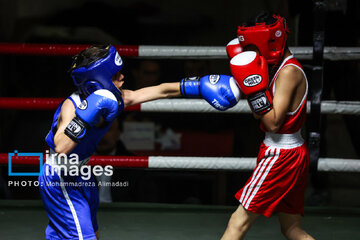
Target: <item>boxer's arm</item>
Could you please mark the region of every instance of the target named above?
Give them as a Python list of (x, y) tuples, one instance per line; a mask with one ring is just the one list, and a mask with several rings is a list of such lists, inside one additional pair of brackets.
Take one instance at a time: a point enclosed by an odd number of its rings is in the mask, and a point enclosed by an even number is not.
[(64, 153), (66, 154), (70, 152), (74, 149), (77, 144), (64, 133), (65, 129), (71, 121), (75, 116), (75, 108), (71, 100), (67, 99), (68, 100), (65, 100), (62, 106), (61, 111), (59, 115), (57, 127), (57, 131), (54, 137), (55, 151), (55, 152), (60, 153)]
[(299, 102), (299, 95), (302, 99), (303, 94), (297, 94), (303, 80), (303, 76), (301, 72), (296, 68), (291, 66), (287, 66), (280, 72), (276, 81), (274, 98), (273, 99), (273, 109), (268, 112), (263, 116), (255, 115), (256, 118), (260, 118), (263, 123), (268, 131), (275, 133), (279, 130), (283, 122), (287, 112), (291, 111), (291, 106), (295, 104), (299, 104), (301, 100)]
[(163, 83), (159, 85), (143, 88), (133, 91), (124, 89), (123, 92), (123, 98), (125, 106), (129, 106), (138, 104), (149, 101), (163, 98), (180, 97), (181, 95), (180, 89), (180, 85), (179, 81), (174, 83)]

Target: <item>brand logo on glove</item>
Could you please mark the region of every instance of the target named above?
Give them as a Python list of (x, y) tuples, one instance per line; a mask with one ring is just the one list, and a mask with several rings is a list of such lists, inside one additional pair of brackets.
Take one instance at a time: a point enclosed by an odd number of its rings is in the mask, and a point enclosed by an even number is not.
[(83, 100), (79, 106), (78, 107), (79, 109), (84, 110), (86, 109), (88, 105), (86, 100)]
[(262, 77), (260, 75), (254, 74), (252, 75), (251, 75), (247, 77), (243, 80), (243, 84), (248, 87), (252, 87), (257, 85), (262, 81)]
[(73, 120), (72, 123), (71, 121), (67, 127), (68, 129), (72, 131), (72, 132), (76, 134), (80, 132), (82, 129), (82, 127), (75, 122)]
[(263, 108), (267, 106), (267, 102), (265, 97), (261, 97), (257, 99), (255, 99), (255, 100), (251, 102), (253, 109), (256, 111)]
[(219, 75), (209, 75), (209, 79), (210, 83), (214, 85), (219, 81), (220, 77)]
[(212, 103), (214, 106), (216, 108), (220, 110), (225, 110), (225, 107), (220, 104), (216, 99), (213, 99)]

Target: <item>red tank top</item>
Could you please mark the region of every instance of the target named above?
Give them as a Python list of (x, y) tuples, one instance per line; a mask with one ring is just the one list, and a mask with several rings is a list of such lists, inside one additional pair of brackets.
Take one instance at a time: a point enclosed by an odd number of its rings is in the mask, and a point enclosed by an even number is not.
[[(291, 65), (296, 67), (301, 70), (306, 80), (306, 90), (301, 102), (297, 109), (293, 112), (287, 112), (284, 121), (277, 133), (280, 134), (287, 134), (294, 133), (300, 130), (304, 124), (306, 117), (306, 104), (308, 89), (308, 84), (306, 76), (299, 62), (291, 55), (284, 60), (277, 71), (272, 80), (269, 88), (271, 96), (274, 97), (275, 91), (275, 86), (276, 80), (280, 71), (286, 66)], [(265, 125), (261, 122), (260, 127), (262, 131), (267, 132)]]

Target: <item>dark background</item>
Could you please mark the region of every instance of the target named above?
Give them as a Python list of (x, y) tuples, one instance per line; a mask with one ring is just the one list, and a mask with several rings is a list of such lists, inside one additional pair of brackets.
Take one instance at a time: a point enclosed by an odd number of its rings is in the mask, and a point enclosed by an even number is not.
[[(224, 46), (236, 36), (236, 26), (263, 10), (279, 13), (287, 18), (291, 32), (288, 42), (289, 46), (312, 46), (313, 32), (313, 0), (289, 1), (284, 0), (270, 1), (265, 0), (181, 1), (105, 1), (65, 0), (61, 1), (39, 0), (0, 0), (0, 42), (35, 43), (83, 43), (90, 44), (103, 43), (135, 45)], [(166, 171), (117, 169), (114, 178), (130, 182), (130, 188), (113, 191), (113, 201), (139, 201), (214, 204), (238, 204), (232, 196), (245, 182), (251, 172), (197, 171)], [(13, 55), (0, 55), (0, 97), (66, 97), (75, 90), (70, 77), (67, 72), (71, 63), (71, 57), (18, 56)], [(258, 122), (249, 115), (241, 114), (212, 114), (140, 113), (130, 117), (136, 120), (150, 119), (163, 129), (169, 128), (180, 133), (189, 132), (204, 133), (204, 142), (208, 133), (216, 140), (217, 135), (231, 139), (230, 149), (225, 156), (248, 157), (255, 157), (263, 136), (258, 127)], [(52, 111), (29, 111), (0, 110), (0, 152), (40, 152), (46, 148), (44, 138), (49, 130), (53, 115)], [(359, 158), (359, 117), (330, 115), (322, 118), (322, 136), (321, 157)], [(325, 35), (325, 46), (359, 46), (359, 1), (353, 0), (332, 1), (327, 2), (327, 13)], [(325, 61), (325, 67), (323, 99), (350, 100), (359, 100), (359, 61), (345, 61), (335, 62)], [(358, 174), (332, 174), (314, 175), (309, 184), (309, 204), (355, 204), (340, 196), (356, 194)], [(160, 68), (160, 74), (156, 83), (177, 81), (188, 75), (219, 73), (230, 74), (227, 60), (163, 60), (155, 60)], [(16, 188), (8, 187), (7, 166), (2, 166), (0, 174), (2, 181), (0, 197), (14, 199), (39, 199), (37, 188)], [(135, 89), (138, 85), (134, 72), (138, 68), (142, 59), (134, 58), (124, 58), (125, 87)], [(311, 61), (301, 61), (305, 68), (311, 85)], [(223, 143), (215, 141), (209, 148), (215, 148)], [(119, 154), (138, 154), (133, 152), (127, 153), (120, 147)], [(119, 120), (126, 120), (129, 116), (125, 113)], [(314, 194), (321, 197), (319, 201), (313, 198)], [(211, 156), (224, 156), (223, 152)], [(197, 149), (193, 149), (192, 155), (196, 155)], [(308, 134), (304, 128), (304, 137)]]

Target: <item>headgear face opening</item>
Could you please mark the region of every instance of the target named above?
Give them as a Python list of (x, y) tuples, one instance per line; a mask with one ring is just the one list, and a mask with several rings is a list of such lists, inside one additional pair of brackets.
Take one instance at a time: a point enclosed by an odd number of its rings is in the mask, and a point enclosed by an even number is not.
[(260, 53), (266, 60), (268, 64), (273, 64), (277, 65), (281, 59), (283, 55), (285, 48), (286, 41), (288, 36), (289, 32), (288, 28), (286, 24), (286, 20), (280, 16), (276, 15), (273, 15), (273, 18), (277, 19), (274, 23), (266, 25), (265, 23), (258, 23), (254, 26), (247, 26), (247, 27), (243, 25), (238, 27), (237, 33), (239, 40), (240, 44), (243, 48), (249, 45), (255, 45), (259, 49)]
[(93, 57), (86, 56), (85, 51), (92, 48), (94, 48), (97, 46), (92, 46), (87, 49), (82, 51), (74, 57), (74, 61), (72, 66), (70, 70), (74, 83), (77, 87), (80, 93), (86, 97), (95, 91), (99, 89), (106, 89), (110, 91), (114, 94), (117, 99), (119, 103), (123, 101), (121, 91), (113, 84), (112, 79), (113, 75), (114, 75), (122, 69), (123, 64), (122, 60), (120, 56), (116, 50), (111, 44), (106, 46), (98, 46), (99, 50), (98, 54)]

